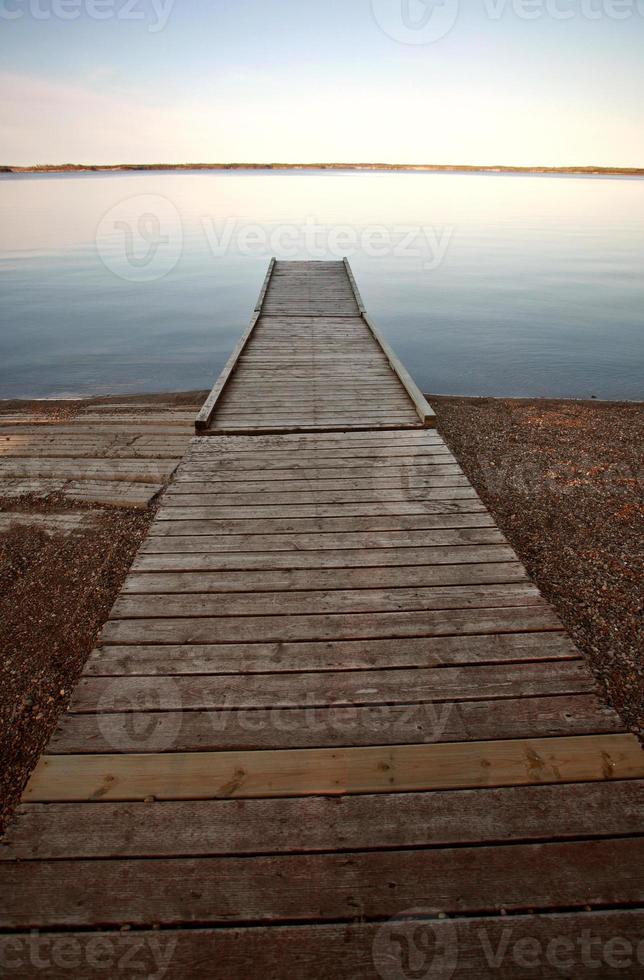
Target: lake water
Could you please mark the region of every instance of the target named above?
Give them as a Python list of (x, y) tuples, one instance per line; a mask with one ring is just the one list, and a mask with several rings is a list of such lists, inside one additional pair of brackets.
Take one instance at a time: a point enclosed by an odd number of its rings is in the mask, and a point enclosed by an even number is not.
[(269, 258), (338, 258), (348, 255), (368, 310), (425, 393), (641, 399), (644, 349), (644, 179), (421, 174), (181, 172), (172, 174), (9, 176), (0, 178), (0, 397), (46, 397), (209, 388), (250, 317)]

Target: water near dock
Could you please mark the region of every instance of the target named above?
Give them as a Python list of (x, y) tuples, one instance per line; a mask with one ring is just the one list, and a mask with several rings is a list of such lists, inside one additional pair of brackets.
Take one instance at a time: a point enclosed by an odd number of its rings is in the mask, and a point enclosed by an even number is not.
[(350, 259), (370, 312), (422, 390), (438, 393), (620, 398), (641, 397), (644, 290), (644, 181), (640, 179), (381, 173), (198, 173), (0, 177), (0, 260), (3, 300), (0, 316), (0, 397), (82, 395), (206, 388), (222, 368), (247, 320), (269, 259)]

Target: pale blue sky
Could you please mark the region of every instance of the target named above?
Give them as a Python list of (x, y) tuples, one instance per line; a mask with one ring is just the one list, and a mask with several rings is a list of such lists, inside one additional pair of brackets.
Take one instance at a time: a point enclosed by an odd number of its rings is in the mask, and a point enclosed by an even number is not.
[(380, 161), (481, 164), (607, 165), (644, 166), (644, 0), (460, 0), (374, 0), (155, 0), (0, 0), (0, 161), (17, 164), (41, 162), (330, 161)]

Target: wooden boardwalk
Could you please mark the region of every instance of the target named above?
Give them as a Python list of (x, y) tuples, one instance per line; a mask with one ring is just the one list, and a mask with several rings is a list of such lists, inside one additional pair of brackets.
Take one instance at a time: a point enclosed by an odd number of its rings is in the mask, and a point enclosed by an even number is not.
[[(432, 411), (364, 319), (347, 270), (342, 264), (278, 263), (266, 283), (250, 335), (201, 412), (200, 432), (175, 475), (75, 693), (75, 698), (26, 788), (23, 804), (0, 852), (0, 953), (8, 941), (15, 961), (32, 929), (53, 948), (64, 936), (82, 956), (79, 976), (106, 976), (89, 959), (90, 944), (101, 938), (115, 976), (321, 978), (640, 977), (644, 852), (642, 813), (644, 755), (615, 713), (601, 704), (585, 662), (517, 559), (441, 437), (429, 425)], [(336, 414), (337, 375), (320, 360), (327, 326), (348, 407)], [(399, 422), (392, 431), (389, 414), (372, 415), (389, 391)], [(49, 971), (24, 969), (20, 976), (67, 976), (70, 970), (51, 961)], [(129, 973), (122, 960), (135, 955), (149, 973)], [(336, 325), (345, 317), (357, 336), (346, 343)], [(293, 352), (306, 351), (308, 360), (294, 368)], [(265, 413), (269, 395), (284, 404)], [(373, 392), (360, 388), (374, 369)], [(303, 397), (285, 397), (291, 383)]]
[(348, 263), (332, 262), (276, 262), (272, 260), (251, 322), (197, 419), (197, 430), (214, 434), (401, 429), (432, 425), (435, 414), (366, 314)]

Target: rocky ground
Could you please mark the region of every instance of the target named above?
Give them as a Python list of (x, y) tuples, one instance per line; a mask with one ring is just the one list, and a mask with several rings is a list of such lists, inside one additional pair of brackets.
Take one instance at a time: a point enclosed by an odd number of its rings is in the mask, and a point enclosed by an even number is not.
[[(53, 731), (60, 714), (65, 710), (81, 671), (151, 520), (151, 513), (119, 509), (92, 508), (90, 525), (69, 534), (49, 534), (34, 525), (14, 526), (0, 536), (0, 746), (0, 829), (19, 799), (24, 782)], [(57, 514), (72, 506), (58, 499), (47, 502), (33, 501), (12, 502), (12, 510), (43, 514), (54, 508)]]
[(631, 403), (457, 398), (427, 395), (438, 416), (438, 428), (460, 460), (462, 466), (544, 594), (554, 606), (590, 664), (607, 702), (617, 709), (626, 723), (641, 735), (644, 724), (644, 641), (642, 623), (644, 500), (642, 494), (644, 439), (644, 405)]

